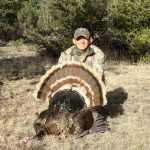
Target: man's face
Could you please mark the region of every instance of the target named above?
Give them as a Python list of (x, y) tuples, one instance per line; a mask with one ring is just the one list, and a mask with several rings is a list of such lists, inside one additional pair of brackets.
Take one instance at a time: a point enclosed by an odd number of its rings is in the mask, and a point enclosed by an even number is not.
[(82, 37), (79, 37), (76, 39), (73, 38), (73, 43), (77, 46), (78, 50), (82, 51), (82, 52), (86, 51), (86, 50), (88, 47), (92, 42), (93, 41), (92, 38), (88, 39), (85, 39), (87, 38), (80, 36)]

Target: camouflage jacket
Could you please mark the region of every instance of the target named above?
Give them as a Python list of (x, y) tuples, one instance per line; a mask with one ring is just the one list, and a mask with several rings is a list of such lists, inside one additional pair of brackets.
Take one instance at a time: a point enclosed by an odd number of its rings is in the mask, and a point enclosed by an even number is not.
[(104, 79), (102, 79), (104, 75), (104, 54), (101, 49), (100, 49), (94, 45), (90, 45), (86, 52), (80, 52), (75, 45), (71, 47), (66, 50), (67, 51), (62, 52), (60, 57), (58, 61), (58, 64), (60, 64), (66, 61), (75, 61), (82, 62), (89, 66), (98, 73), (102, 80)]

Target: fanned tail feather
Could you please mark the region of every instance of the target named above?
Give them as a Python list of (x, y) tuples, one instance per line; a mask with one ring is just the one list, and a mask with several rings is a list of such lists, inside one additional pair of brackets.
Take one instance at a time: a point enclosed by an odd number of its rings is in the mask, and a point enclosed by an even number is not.
[(48, 100), (58, 91), (64, 89), (73, 89), (78, 91), (83, 96), (88, 107), (91, 107), (99, 105), (105, 105), (107, 102), (106, 96), (104, 83), (101, 80), (97, 73), (86, 65), (81, 63), (73, 62), (65, 62), (65, 63), (54, 66), (42, 77), (37, 87), (36, 93), (35, 94), (36, 98), (38, 98), (44, 100), (48, 99)]

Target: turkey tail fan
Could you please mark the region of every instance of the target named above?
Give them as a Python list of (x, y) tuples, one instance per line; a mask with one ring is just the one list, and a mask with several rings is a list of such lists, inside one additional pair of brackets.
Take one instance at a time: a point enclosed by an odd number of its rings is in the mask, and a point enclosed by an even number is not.
[(106, 104), (107, 102), (106, 96), (104, 83), (101, 80), (101, 79), (96, 72), (86, 65), (82, 63), (74, 62), (65, 62), (65, 63), (53, 66), (41, 79), (37, 87), (36, 94), (35, 92), (36, 98), (38, 98), (44, 100), (48, 99), (49, 100), (59, 91), (68, 89), (77, 91), (83, 97), (85, 102), (87, 106), (88, 107), (100, 105), (102, 106)]

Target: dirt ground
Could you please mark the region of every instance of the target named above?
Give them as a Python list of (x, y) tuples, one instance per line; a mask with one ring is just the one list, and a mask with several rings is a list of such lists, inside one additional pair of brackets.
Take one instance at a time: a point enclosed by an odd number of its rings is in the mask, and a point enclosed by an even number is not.
[(110, 130), (102, 134), (99, 133), (85, 136), (85, 137), (78, 139), (72, 136), (64, 140), (60, 140), (55, 136), (51, 135), (47, 136), (42, 140), (38, 140), (32, 141), (27, 144), (23, 143), (22, 139), (27, 136), (31, 136), (35, 134), (32, 124), (36, 117), (35, 113), (42, 111), (48, 107), (48, 102), (44, 102), (36, 99), (33, 96), (36, 86), (39, 81), (41, 76), (37, 76), (31, 79), (25, 78), (18, 80), (8, 80), (4, 79), (0, 81), (0, 140), (0, 149), (3, 150), (85, 150), (149, 150), (150, 148), (150, 80), (150, 64), (138, 64), (132, 65), (125, 63), (107, 62), (105, 74), (106, 78), (106, 85), (108, 104), (105, 106), (109, 113), (107, 119), (109, 126)]

